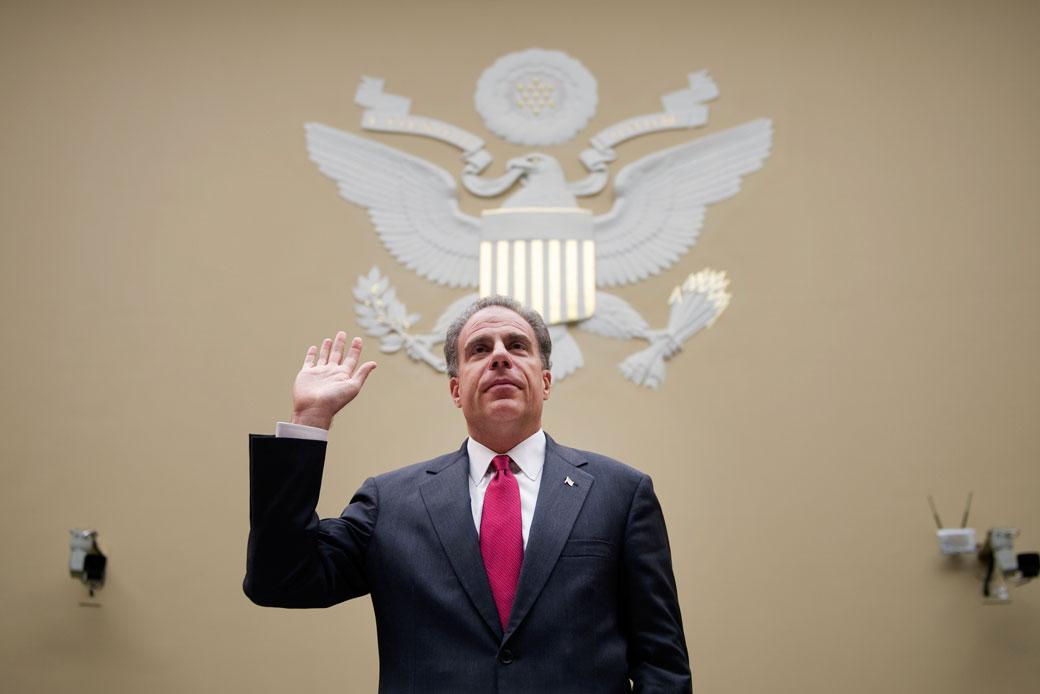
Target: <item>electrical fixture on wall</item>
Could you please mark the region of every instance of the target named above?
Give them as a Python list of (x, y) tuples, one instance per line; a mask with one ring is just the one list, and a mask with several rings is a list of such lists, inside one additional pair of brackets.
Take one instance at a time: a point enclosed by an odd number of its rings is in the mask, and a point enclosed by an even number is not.
[(1008, 585), (1021, 585), (1035, 578), (1040, 570), (1040, 554), (1033, 552), (1014, 554), (1013, 541), (1019, 534), (1018, 528), (1004, 527), (995, 527), (988, 531), (985, 545), (979, 551), (979, 561), (984, 564), (986, 571), (983, 581), (983, 595), (986, 600), (994, 602), (1005, 602), (1009, 600)]
[(104, 586), (107, 558), (100, 550), (97, 544), (97, 531), (92, 529), (70, 529), (70, 553), (69, 566), (70, 576), (80, 579), (88, 589), (90, 597), (94, 597), (95, 591)]
[(988, 530), (985, 544), (979, 548), (976, 539), (976, 530), (966, 526), (973, 495), (969, 493), (960, 528), (944, 528), (931, 495), (928, 499), (937, 528), (937, 535), (940, 551), (946, 555), (976, 554), (984, 569), (982, 592), (985, 603), (1004, 604), (1009, 603), (1008, 585), (1017, 586), (1028, 582), (1040, 574), (1040, 555), (1036, 552), (1014, 553), (1013, 542), (1020, 532), (1018, 528), (1008, 527), (996, 527)]

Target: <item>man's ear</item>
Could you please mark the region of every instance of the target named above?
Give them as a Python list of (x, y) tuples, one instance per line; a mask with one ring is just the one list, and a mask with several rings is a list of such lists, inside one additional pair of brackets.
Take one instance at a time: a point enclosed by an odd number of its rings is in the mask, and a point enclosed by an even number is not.
[(461, 408), (462, 405), (459, 393), (459, 383), (457, 377), (451, 377), (449, 380), (449, 389), (453, 400), (457, 408)]
[(549, 399), (552, 378), (551, 371), (547, 370), (543, 370), (543, 401)]

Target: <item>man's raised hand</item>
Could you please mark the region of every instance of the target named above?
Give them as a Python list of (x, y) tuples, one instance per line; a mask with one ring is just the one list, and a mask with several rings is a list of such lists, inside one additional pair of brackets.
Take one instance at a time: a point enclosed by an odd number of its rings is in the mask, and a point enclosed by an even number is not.
[(303, 365), (293, 384), (293, 423), (328, 429), (335, 414), (357, 396), (370, 372), (377, 366), (375, 362), (367, 362), (358, 367), (362, 344), (361, 338), (355, 337), (345, 353), (347, 334), (340, 330), (334, 339), (326, 338), (320, 348), (312, 346), (308, 349)]

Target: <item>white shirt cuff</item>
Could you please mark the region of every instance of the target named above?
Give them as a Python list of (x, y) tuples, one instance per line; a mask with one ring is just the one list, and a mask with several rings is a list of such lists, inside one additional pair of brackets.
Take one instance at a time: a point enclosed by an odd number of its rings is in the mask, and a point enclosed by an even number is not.
[(304, 425), (294, 424), (286, 422), (277, 422), (275, 432), (275, 436), (279, 438), (291, 438), (322, 441), (328, 442), (328, 430)]

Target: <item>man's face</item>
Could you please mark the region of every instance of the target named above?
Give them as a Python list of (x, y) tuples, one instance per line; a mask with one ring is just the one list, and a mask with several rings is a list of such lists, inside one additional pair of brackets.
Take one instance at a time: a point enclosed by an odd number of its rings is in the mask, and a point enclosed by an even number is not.
[(543, 370), (539, 348), (532, 328), (522, 316), (504, 306), (490, 306), (475, 313), (463, 327), (459, 335), (458, 354), (458, 376), (450, 379), (450, 391), (456, 406), (462, 409), (471, 431), (493, 431), (498, 427), (517, 428), (533, 433), (540, 427), (543, 402), (549, 397), (551, 378), (549, 370)]

